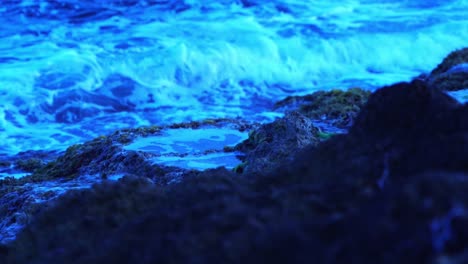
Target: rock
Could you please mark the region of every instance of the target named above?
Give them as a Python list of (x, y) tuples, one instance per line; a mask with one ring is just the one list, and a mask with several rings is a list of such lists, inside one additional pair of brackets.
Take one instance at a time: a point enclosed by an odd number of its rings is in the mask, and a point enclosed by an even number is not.
[(467, 48), (463, 48), (452, 52), (446, 57), (444, 59), (431, 73), (431, 75), (435, 75), (444, 73), (448, 71), (455, 66), (466, 63), (468, 63), (468, 46)]
[(33, 173), (37, 170), (42, 168), (45, 164), (55, 159), (60, 155), (57, 151), (30, 150), (21, 152), (14, 155), (8, 155), (4, 154), (0, 163), (0, 179), (7, 177), (14, 177), (18, 178), (29, 175)]
[(434, 170), (465, 171), (468, 158), (468, 121), (467, 117), (468, 106), (462, 105), (441, 91), (429, 88), (423, 81), (416, 80), (411, 83), (402, 83), (382, 88), (371, 95), (368, 102), (357, 117), (355, 123), (347, 135), (340, 135), (334, 137), (315, 148), (310, 148), (299, 154), (295, 164), (291, 166), (290, 174), (300, 174), (315, 179), (319, 182), (360, 182), (365, 185), (383, 185), (385, 181), (411, 174)]
[(411, 83), (401, 83), (379, 89), (371, 95), (367, 103), (356, 119), (355, 124), (350, 130), (351, 136), (357, 136), (361, 135), (367, 138), (371, 137), (379, 140), (385, 138), (393, 137), (416, 136), (422, 134), (427, 134), (446, 129), (447, 123), (442, 117), (449, 115), (456, 109), (460, 109), (461, 105), (454, 99), (443, 92), (429, 88), (423, 81), (416, 80)]
[[(182, 181), (164, 187), (139, 175), (94, 185), (92, 189), (72, 191), (50, 203), (35, 215), (14, 241), (0, 248), (0, 259), (12, 264), (33, 263), (129, 263), (137, 258), (143, 263), (310, 263), (311, 259), (319, 263), (422, 263), (468, 262), (468, 192), (468, 105), (463, 105), (421, 80), (384, 87), (371, 95), (348, 132), (319, 143), (318, 131), (304, 114), (295, 112), (253, 131), (248, 140), (236, 147), (246, 153), (244, 175), (237, 175), (223, 168), (201, 172), (187, 172)], [(84, 166), (66, 166), (63, 170), (71, 172), (112, 169), (104, 157), (119, 157), (113, 149), (107, 151), (99, 140), (90, 145), (97, 146), (98, 153), (82, 145), (64, 156), (78, 158)]]
[(164, 173), (161, 167), (151, 164), (143, 154), (132, 151), (125, 151), (120, 144), (112, 140), (112, 138), (103, 136), (83, 144), (79, 144), (69, 147), (63, 155), (35, 171), (31, 178), (39, 180), (63, 178), (68, 179), (77, 177), (86, 174), (94, 174), (109, 175), (121, 173), (127, 173), (138, 174), (144, 177), (149, 177), (154, 178), (163, 175)]
[(433, 70), (428, 78), (429, 85), (436, 87), (443, 90), (450, 91), (454, 91), (468, 88), (468, 48), (465, 48), (458, 50), (451, 53)]
[(365, 103), (370, 94), (370, 91), (366, 91), (359, 88), (351, 88), (345, 91), (343, 90), (319, 91), (305, 96), (290, 96), (274, 104), (276, 108), (282, 108), (293, 109), (314, 120), (318, 120), (339, 128), (349, 128), (352, 124), (360, 109)]
[(44, 165), (43, 161), (41, 159), (35, 158), (29, 158), (31, 159), (22, 160), (18, 160), (16, 163), (16, 168), (17, 168), (23, 171), (29, 172), (33, 172), (38, 169), (42, 168)]
[(280, 163), (290, 161), (295, 153), (307, 146), (319, 144), (319, 131), (312, 123), (310, 119), (298, 112), (289, 112), (283, 117), (271, 123), (263, 125), (249, 133), (249, 138), (236, 146), (235, 148), (245, 154), (243, 167), (237, 172), (242, 172), (245, 174), (265, 174), (275, 170), (275, 166)]
[(468, 234), (463, 226), (468, 222), (468, 197), (465, 192), (468, 182), (468, 174), (464, 173), (429, 172), (429, 173), (410, 175), (405, 182), (388, 186), (372, 198), (361, 203), (357, 209), (346, 216), (334, 222), (329, 222), (315, 228), (317, 232), (326, 232), (326, 236), (338, 235), (338, 239), (325, 242), (324, 251), (330, 263), (342, 263), (349, 260), (353, 263), (413, 263), (417, 262), (432, 263), (443, 256), (452, 258), (465, 254), (464, 259), (459, 264), (467, 260), (465, 251), (468, 244)]
[[(158, 185), (174, 184), (181, 182), (184, 178), (199, 173), (194, 170), (162, 165), (154, 162), (155, 154), (137, 149), (133, 150), (126, 148), (131, 143), (140, 138), (162, 136), (163, 130), (193, 129), (194, 133), (199, 132), (209, 126), (213, 130), (228, 127), (238, 130), (252, 129), (250, 124), (240, 119), (208, 119), (201, 122), (180, 123), (164, 127), (153, 126), (119, 130), (107, 136), (101, 136), (95, 139), (84, 143), (71, 146), (63, 153), (36, 151), (26, 151), (0, 161), (0, 172), (10, 176), (0, 179), (0, 244), (13, 240), (16, 234), (24, 225), (28, 224), (37, 213), (47, 206), (48, 202), (60, 197), (69, 190), (86, 189), (97, 183), (116, 180), (124, 175), (137, 175), (153, 182)], [(14, 178), (10, 175), (24, 175), (21, 177)], [(223, 153), (223, 144), (218, 151)], [(202, 155), (208, 156), (210, 149)], [(25, 171), (32, 172), (27, 174), (21, 173)], [(200, 143), (206, 145), (207, 141)], [(213, 135), (219, 137), (219, 133)]]
[(129, 263), (138, 255), (142, 263), (218, 263), (222, 261), (230, 263), (262, 263), (266, 261), (285, 261), (289, 263), (308, 263), (312, 258), (320, 263), (342, 263), (346, 260), (356, 263), (413, 263), (421, 260), (426, 263), (442, 257), (455, 258), (463, 255), (468, 236), (466, 232), (468, 197), (466, 193), (468, 175), (464, 173), (428, 173), (412, 176), (405, 183), (389, 184), (382, 191), (372, 192), (348, 184), (316, 185), (304, 178), (299, 182), (295, 179), (283, 184), (259, 182), (236, 177), (226, 170), (220, 169), (194, 175), (180, 184), (163, 189), (138, 177), (124, 177), (119, 182), (96, 185), (90, 190), (71, 192), (52, 205), (22, 232), (14, 243), (4, 248), (9, 254), (8, 263)]

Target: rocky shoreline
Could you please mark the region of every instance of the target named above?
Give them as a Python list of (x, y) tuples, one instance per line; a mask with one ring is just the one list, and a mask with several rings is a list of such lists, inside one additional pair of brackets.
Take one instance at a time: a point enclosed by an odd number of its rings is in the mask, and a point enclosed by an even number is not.
[[(463, 263), (468, 261), (468, 234), (465, 227), (468, 223), (468, 107), (444, 92), (468, 89), (468, 47), (452, 53), (427, 76), (423, 75), (408, 83), (400, 83), (381, 88), (372, 93), (357, 88), (316, 93), (301, 97), (289, 97), (276, 103), (276, 108), (285, 110), (285, 116), (269, 124), (254, 124), (238, 119), (216, 119), (162, 127), (150, 127), (124, 130), (67, 148), (65, 153), (23, 153), (17, 157), (0, 161), (0, 171), (30, 174), (25, 177), (0, 179), (0, 263), (177, 263), (434, 263)], [(154, 162), (155, 153), (131, 150), (125, 148), (139, 138), (158, 136), (171, 129), (232, 129), (221, 142), (237, 133), (248, 133), (245, 140), (236, 145), (227, 145), (223, 148), (213, 143), (201, 153), (188, 150), (178, 156), (201, 156), (213, 153), (237, 155), (241, 162), (232, 169), (220, 168), (201, 170), (163, 165)]]

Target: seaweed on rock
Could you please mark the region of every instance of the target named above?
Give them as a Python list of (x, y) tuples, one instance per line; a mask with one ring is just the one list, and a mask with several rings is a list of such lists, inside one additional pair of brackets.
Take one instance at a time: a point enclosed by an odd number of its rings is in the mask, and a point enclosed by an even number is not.
[[(70, 192), (38, 215), (19, 235), (17, 240), (7, 247), (8, 263), (129, 263), (138, 256), (140, 263), (245, 263), (272, 262), (307, 263), (312, 259), (319, 263), (434, 263), (446, 259), (467, 260), (468, 234), (464, 228), (468, 222), (468, 197), (465, 190), (468, 186), (468, 130), (467, 105), (460, 105), (442, 92), (429, 88), (421, 80), (382, 88), (371, 96), (348, 134), (336, 136), (314, 147), (306, 148), (299, 152), (294, 161), (282, 163), (274, 172), (239, 176), (224, 169), (191, 173), (181, 183), (162, 188), (145, 179), (130, 177), (115, 183), (105, 183), (88, 190)], [(265, 134), (257, 137), (257, 144), (278, 136)]]
[[(313, 100), (282, 118), (253, 130), (247, 140), (234, 148), (247, 154), (238, 169), (242, 176), (222, 168), (202, 172), (182, 171), (184, 180), (176, 184), (161, 186), (165, 182), (156, 180), (172, 173), (166, 168), (149, 166), (141, 154), (123, 151), (122, 146), (132, 140), (139, 133), (159, 133), (159, 128), (123, 131), (69, 148), (66, 153), (55, 161), (37, 169), (28, 181), (72, 177), (85, 173), (111, 173), (117, 171), (130, 174), (116, 182), (103, 181), (90, 189), (72, 191), (40, 208), (31, 207), (31, 219), (13, 242), (0, 248), (0, 262), (9, 264), (70, 263), (130, 263), (137, 259), (141, 263), (277, 263), (375, 263), (464, 263), (468, 261), (468, 194), (468, 105), (462, 105), (440, 90), (437, 84), (416, 80), (410, 83), (401, 83), (381, 88), (369, 96), (360, 90), (350, 97), (335, 91), (315, 94)], [(345, 125), (353, 119), (349, 132), (323, 140), (323, 133), (313, 125), (311, 118), (320, 118), (325, 113)], [(8, 200), (0, 209), (0, 213), (7, 214), (9, 204), (25, 204), (21, 196), (14, 197), (15, 192), (26, 191), (19, 180), (6, 179), (1, 181), (3, 198)], [(177, 124), (172, 127), (198, 127), (200, 123)], [(292, 97), (284, 101), (287, 106), (295, 100), (308, 100)], [(458, 66), (460, 54), (449, 55)], [(225, 121), (206, 121), (216, 125)], [(329, 104), (324, 109), (316, 108), (322, 104)]]
[(248, 174), (268, 173), (276, 169), (275, 165), (291, 160), (295, 153), (307, 146), (311, 145), (315, 145), (319, 143), (319, 131), (312, 123), (310, 119), (298, 112), (289, 112), (283, 117), (271, 123), (265, 124), (254, 130), (249, 133), (249, 138), (234, 147), (241, 152), (245, 153), (245, 157), (242, 157), (243, 163), (241, 173)]
[(276, 108), (292, 106), (294, 109), (294, 105), (298, 105), (297, 111), (312, 119), (319, 120), (329, 123), (333, 126), (341, 128), (346, 128), (350, 126), (357, 115), (362, 106), (366, 103), (367, 99), (371, 93), (368, 91), (358, 88), (351, 88), (347, 90), (342, 90), (320, 91), (304, 96), (290, 96), (274, 104)]

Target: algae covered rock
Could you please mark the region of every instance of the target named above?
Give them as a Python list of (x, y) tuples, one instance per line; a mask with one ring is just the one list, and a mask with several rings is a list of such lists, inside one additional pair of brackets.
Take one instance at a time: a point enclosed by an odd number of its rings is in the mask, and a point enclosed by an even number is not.
[(38, 169), (42, 168), (44, 165), (44, 164), (43, 160), (36, 158), (28, 158), (30, 159), (23, 160), (19, 160), (16, 162), (16, 166), (17, 168), (27, 172), (33, 172)]
[(468, 88), (468, 48), (462, 48), (464, 49), (457, 50), (449, 54), (430, 74), (428, 78), (428, 83), (432, 86), (436, 87), (440, 89), (450, 91), (454, 91)]
[[(121, 129), (107, 136), (101, 136), (87, 142), (71, 146), (64, 152), (28, 151), (6, 158), (0, 165), (0, 172), (10, 176), (0, 179), (0, 244), (14, 239), (16, 234), (23, 226), (28, 224), (41, 209), (47, 207), (49, 202), (55, 199), (59, 199), (65, 193), (71, 190), (86, 189), (97, 183), (116, 180), (124, 175), (134, 175), (150, 179), (158, 185), (164, 186), (170, 184), (174, 184), (197, 172), (192, 169), (165, 165), (155, 161), (157, 156), (167, 154), (156, 147), (157, 153), (150, 152), (148, 149), (128, 148), (130, 143), (136, 143), (140, 139), (147, 139), (163, 137), (165, 130), (171, 130), (175, 136), (161, 140), (170, 142), (177, 139), (182, 130), (193, 130), (193, 133), (206, 133), (208, 127), (215, 132), (227, 127), (240, 131), (249, 129), (251, 125), (240, 119), (209, 119), (198, 122), (194, 122), (175, 124), (163, 127), (155, 126)], [(213, 146), (207, 145), (206, 139), (201, 146), (210, 148), (205, 152), (196, 157), (207, 156), (211, 153)], [(220, 141), (219, 152), (223, 152), (223, 146), (218, 133), (212, 132)], [(178, 153), (170, 153), (167, 155), (177, 155)], [(10, 175), (22, 175), (15, 178)], [(186, 148), (178, 148), (178, 150), (186, 150)]]
[[(119, 182), (96, 185), (92, 189), (71, 192), (53, 203), (22, 231), (15, 242), (8, 246), (8, 263), (131, 263), (136, 255), (144, 263), (254, 263), (271, 260), (292, 263), (304, 263), (312, 257), (316, 259), (327, 259), (328, 252), (324, 249), (321, 237), (328, 233), (322, 229), (333, 214), (348, 214), (353, 204), (362, 199), (362, 193), (343, 186), (335, 188), (316, 188), (305, 180), (299, 181), (292, 179), (286, 184), (281, 186), (272, 181), (260, 183), (254, 178), (239, 177), (224, 169), (217, 169), (194, 174), (181, 183), (162, 188), (141, 178), (122, 178)], [(331, 243), (339, 242), (333, 239)]]
[[(309, 145), (313, 146), (317, 145), (320, 141), (327, 140), (341, 130), (336, 128), (347, 128), (353, 123), (356, 116), (360, 109), (366, 102), (370, 92), (357, 88), (352, 88), (346, 91), (338, 90), (316, 92), (310, 95), (302, 96), (292, 96), (276, 103), (276, 108), (284, 108), (289, 110), (284, 117), (251, 131), (247, 140), (236, 146), (236, 149), (245, 153), (244, 163), (236, 169), (239, 172), (248, 173), (261, 173), (265, 174), (276, 169), (279, 163), (284, 162), (291, 161), (293, 156), (299, 151)], [(323, 123), (327, 123), (326, 129), (331, 131), (324, 131), (316, 121)]]
[(75, 178), (80, 175), (87, 174), (99, 174), (104, 176), (119, 173), (129, 173), (138, 174), (144, 177), (153, 177), (164, 174), (159, 166), (152, 165), (144, 155), (137, 152), (124, 150), (121, 145), (112, 140), (110, 137), (103, 136), (83, 144), (79, 144), (69, 147), (64, 154), (56, 159), (37, 170), (31, 177), (37, 179)]
[[(384, 87), (371, 95), (360, 111), (348, 133), (320, 142), (319, 131), (308, 117), (298, 112), (287, 113), (284, 117), (253, 131), (248, 139), (236, 147), (245, 153), (244, 177), (222, 168), (201, 172), (189, 171), (180, 183), (164, 187), (149, 179), (131, 176), (114, 183), (105, 182), (90, 189), (70, 192), (35, 215), (15, 241), (0, 248), (0, 260), (9, 263), (130, 263), (136, 259), (143, 263), (308, 263), (312, 260), (318, 263), (462, 263), (468, 262), (468, 193), (468, 105), (462, 105), (441, 91), (419, 80), (408, 83), (400, 83)], [(104, 162), (103, 153), (114, 155), (115, 151), (106, 152), (100, 142), (95, 142), (100, 155), (86, 148), (68, 153), (68, 157), (80, 157), (84, 153), (91, 153), (92, 160), (82, 159), (84, 166), (72, 166), (72, 172), (100, 168), (94, 161)], [(103, 164), (102, 169), (115, 167)]]
[(265, 124), (254, 130), (249, 133), (249, 138), (236, 146), (236, 149), (245, 153), (243, 160), (244, 164), (242, 170), (244, 174), (257, 173), (267, 173), (272, 171), (280, 163), (292, 160), (295, 153), (306, 146), (315, 145), (319, 142), (319, 131), (312, 123), (310, 119), (298, 112), (289, 112), (283, 117), (271, 123)]
[[(210, 248), (222, 245), (223, 234), (235, 236), (235, 230), (244, 226), (250, 220), (243, 212), (256, 213), (248, 208), (248, 201), (238, 201), (238, 193), (250, 194), (243, 186), (234, 181), (231, 173), (223, 168), (194, 175), (183, 183), (165, 188), (159, 187), (147, 179), (139, 177), (125, 177), (117, 182), (108, 182), (95, 186), (91, 189), (70, 192), (50, 206), (48, 210), (38, 216), (36, 220), (23, 230), (11, 250), (10, 259), (11, 263), (89, 263), (90, 260), (103, 258), (114, 263), (127, 263), (132, 254), (138, 251), (154, 260), (190, 261), (192, 257), (207, 258)], [(126, 244), (122, 239), (124, 235), (135, 243)], [(164, 254), (163, 246), (169, 249), (170, 254)], [(241, 199), (253, 201), (256, 197), (246, 197)], [(122, 248), (117, 253), (115, 248)], [(49, 254), (53, 250), (57, 254)], [(213, 207), (220, 210), (213, 211)], [(138, 237), (141, 231), (143, 236)], [(38, 236), (39, 240), (33, 239)]]
[[(79, 236), (73, 237), (76, 231), (87, 232), (95, 239), (102, 241), (106, 240), (103, 233), (107, 233), (118, 228), (125, 219), (136, 214), (145, 212), (156, 201), (163, 201), (163, 194), (155, 191), (155, 185), (146, 179), (139, 177), (124, 177), (119, 185), (113, 182), (105, 182), (90, 189), (71, 191), (51, 204), (55, 209), (56, 216), (45, 213), (39, 214), (37, 220), (22, 232), (24, 237), (34, 234), (42, 236), (44, 240), (39, 243), (26, 239), (22, 241), (22, 234), (18, 239), (14, 252), (21, 252), (21, 255), (16, 255), (10, 259), (11, 263), (73, 263), (73, 257), (67, 254), (74, 254), (68, 251), (64, 254), (69, 259), (65, 262), (63, 254), (58, 254), (52, 258), (37, 257), (44, 250), (54, 247), (53, 236), (49, 236), (46, 232), (52, 225), (56, 225), (57, 235), (70, 240), (61, 242), (64, 247), (78, 249), (84, 254), (94, 250), (97, 245), (92, 243), (91, 239), (84, 241)], [(49, 226), (45, 229), (35, 228), (40, 225)]]
[(354, 126), (350, 129), (349, 134), (336, 136), (315, 148), (307, 150), (299, 154), (295, 165), (291, 166), (292, 174), (305, 174), (319, 181), (338, 181), (342, 182), (353, 181), (362, 181), (362, 184), (373, 185), (383, 185), (394, 177), (434, 170), (464, 171), (468, 162), (468, 120), (467, 116), (468, 106), (459, 104), (456, 100), (447, 95), (443, 92), (429, 87), (423, 81), (414, 81), (410, 83), (402, 83), (382, 88), (371, 95), (368, 101), (356, 119)]
[(318, 91), (309, 95), (301, 96), (290, 96), (276, 103), (275, 107), (279, 108), (283, 107), (296, 109), (299, 112), (312, 119), (324, 121), (334, 126), (341, 128), (346, 128), (350, 126), (361, 108), (365, 103), (371, 92), (358, 88), (351, 88), (347, 90)]
[[(18, 240), (6, 247), (9, 263), (130, 263), (137, 256), (145, 263), (262, 263), (266, 261), (294, 263), (309, 263), (311, 258), (320, 263), (340, 263), (352, 259), (354, 263), (412, 263), (419, 261), (427, 263), (440, 258), (462, 258), (468, 241), (466, 232), (468, 199), (466, 192), (468, 177), (465, 173), (434, 172), (409, 175), (406, 181), (389, 183), (382, 190), (361, 188), (357, 183), (349, 184), (333, 183), (325, 185), (317, 184), (310, 177), (291, 177), (287, 174), (268, 175), (269, 181), (263, 176), (249, 179), (234, 176), (227, 170), (219, 169), (196, 174), (181, 183), (163, 189), (142, 178), (126, 177), (118, 182), (95, 185), (93, 189), (70, 193), (52, 205), (45, 211), (18, 236)], [(275, 182), (281, 177), (282, 183)]]

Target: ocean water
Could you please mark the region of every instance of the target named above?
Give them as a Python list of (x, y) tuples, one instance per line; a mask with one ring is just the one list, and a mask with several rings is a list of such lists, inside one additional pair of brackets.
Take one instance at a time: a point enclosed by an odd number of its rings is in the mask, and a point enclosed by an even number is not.
[(68, 146), (122, 128), (196, 120), (217, 117), (242, 117), (249, 120), (265, 121), (272, 118), (271, 107), (274, 102), (286, 96), (333, 88), (347, 88), (356, 86), (371, 89), (396, 82), (408, 80), (435, 67), (449, 52), (468, 45), (468, 0), (404, 0), (400, 1), (380, 0), (303, 1), (295, 0), (100, 0), (2, 0), (0, 6), (0, 143), (0, 155), (9, 155), (28, 150), (62, 150)]

